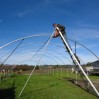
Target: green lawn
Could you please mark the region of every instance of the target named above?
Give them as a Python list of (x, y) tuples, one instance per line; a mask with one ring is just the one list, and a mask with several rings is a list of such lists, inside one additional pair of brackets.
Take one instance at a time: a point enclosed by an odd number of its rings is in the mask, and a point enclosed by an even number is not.
[[(11, 98), (9, 98), (5, 98), (5, 99), (99, 99), (97, 97), (87, 92), (79, 87), (78, 87), (72, 83), (65, 79), (65, 77), (75, 77), (75, 75), (73, 74), (68, 74), (68, 76), (66, 72), (57, 72), (55, 73), (50, 75), (48, 74), (46, 75), (42, 74), (38, 74), (32, 75), (32, 76), (29, 81), (27, 85), (20, 98), (18, 98), (18, 96), (20, 92), (28, 77), (28, 75), (17, 75), (13, 77), (5, 79), (5, 81), (2, 81), (0, 84), (0, 89), (6, 89), (4, 90), (11, 88), (12, 86), (12, 94), (10, 93), (12, 95), (8, 96), (8, 97), (9, 97)], [(7, 97), (7, 96), (6, 95), (5, 93), (5, 96)], [(2, 99), (4, 98), (1, 98)]]

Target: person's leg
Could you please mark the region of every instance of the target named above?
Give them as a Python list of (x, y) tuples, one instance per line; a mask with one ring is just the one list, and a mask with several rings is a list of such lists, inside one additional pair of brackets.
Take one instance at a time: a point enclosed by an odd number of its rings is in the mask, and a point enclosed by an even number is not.
[(59, 31), (56, 29), (53, 36), (54, 38), (59, 36)]

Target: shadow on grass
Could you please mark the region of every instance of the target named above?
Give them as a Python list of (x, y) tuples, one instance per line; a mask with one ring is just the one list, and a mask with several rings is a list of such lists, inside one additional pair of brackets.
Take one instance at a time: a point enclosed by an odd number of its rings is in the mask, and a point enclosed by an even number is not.
[(79, 87), (85, 91), (97, 97), (97, 99), (99, 99), (99, 95), (98, 97), (93, 90), (91, 89), (93, 88), (88, 87), (84, 84), (82, 84), (84, 83), (79, 80), (78, 82), (80, 82), (76, 84), (76, 80), (75, 79), (67, 78), (67, 80), (71, 82), (73, 84)]
[(15, 99), (15, 87), (14, 86), (15, 84), (13, 82), (13, 86), (10, 88), (4, 89), (0, 89), (0, 99)]
[(90, 75), (95, 76), (99, 76), (99, 73), (93, 73)]

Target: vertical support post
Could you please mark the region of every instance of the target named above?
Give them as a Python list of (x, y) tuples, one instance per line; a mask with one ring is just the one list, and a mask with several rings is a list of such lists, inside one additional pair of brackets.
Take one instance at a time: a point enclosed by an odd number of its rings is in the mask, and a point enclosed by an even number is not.
[(76, 53), (76, 41), (75, 43), (75, 55)]
[(78, 76), (77, 78), (78, 71), (76, 71), (76, 84), (78, 84), (78, 79), (77, 81)]
[(68, 77), (68, 67), (66, 68), (67, 74), (67, 79)]
[(59, 35), (60, 33), (61, 38), (63, 41), (66, 48), (68, 48), (69, 52), (68, 52), (71, 57), (72, 55), (72, 58), (76, 63), (79, 67), (82, 72), (90, 84), (96, 93), (99, 98), (99, 92), (98, 91), (91, 81), (87, 75), (78, 61), (75, 56), (70, 47), (63, 36), (58, 27), (55, 28), (59, 30)]

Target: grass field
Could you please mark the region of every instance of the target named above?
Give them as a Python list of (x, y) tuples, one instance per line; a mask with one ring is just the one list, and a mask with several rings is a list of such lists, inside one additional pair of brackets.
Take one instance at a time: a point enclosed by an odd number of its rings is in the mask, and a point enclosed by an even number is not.
[[(7, 78), (3, 81), (0, 83), (0, 99), (98, 99), (97, 97), (91, 94), (77, 86), (66, 79), (67, 76), (73, 78), (75, 77), (75, 74), (68, 73), (68, 76), (67, 74), (64, 70), (63, 72), (54, 72), (54, 76), (53, 74), (47, 74), (37, 73), (33, 75), (32, 76), (27, 85), (21, 96), (22, 97), (18, 97), (19, 94), (29, 75), (16, 75), (12, 77), (8, 78)], [(93, 79), (98, 79), (99, 77), (90, 77)]]

